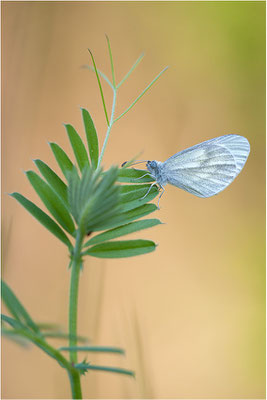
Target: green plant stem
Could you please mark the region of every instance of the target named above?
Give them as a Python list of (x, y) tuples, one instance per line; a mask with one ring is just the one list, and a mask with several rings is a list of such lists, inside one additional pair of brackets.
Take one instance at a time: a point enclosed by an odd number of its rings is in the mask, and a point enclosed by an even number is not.
[[(76, 237), (76, 242), (73, 254), (73, 257), (70, 286), (69, 303), (69, 346), (71, 347), (77, 345), (77, 322), (78, 300), (78, 296), (79, 276), (81, 264), (81, 252), (83, 236), (79, 229), (78, 229)], [(79, 371), (75, 370), (69, 371), (69, 376), (71, 384), (72, 394), (73, 399), (81, 399), (82, 396)], [(73, 366), (77, 361), (77, 351), (75, 352), (70, 352), (70, 361)]]
[(69, 377), (71, 385), (72, 394), (72, 398), (75, 399), (82, 399), (81, 385), (80, 382), (80, 374), (78, 370), (76, 369), (71, 370), (73, 371), (69, 371)]
[(103, 146), (101, 152), (98, 162), (98, 168), (101, 164), (102, 160), (107, 143), (110, 133), (112, 126), (114, 122), (114, 118), (116, 102), (117, 94), (117, 88), (114, 88), (113, 91), (113, 101), (111, 115), (108, 127), (105, 138)]

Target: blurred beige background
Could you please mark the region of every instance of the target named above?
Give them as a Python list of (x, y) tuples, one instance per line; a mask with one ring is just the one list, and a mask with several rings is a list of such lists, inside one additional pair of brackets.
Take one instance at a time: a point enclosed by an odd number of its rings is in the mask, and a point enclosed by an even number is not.
[[(2, 2), (2, 71), (3, 117), (2, 121), (3, 235), (3, 277), (37, 321), (57, 323), (67, 329), (69, 273), (66, 249), (6, 193), (16, 191), (41, 204), (24, 175), (23, 170), (35, 169), (32, 159), (40, 158), (58, 171), (47, 141), (55, 141), (72, 154), (62, 122), (72, 123), (83, 136), (80, 106), (87, 108), (94, 119), (102, 145), (106, 126), (95, 74), (79, 67), (89, 62), (88, 46), (93, 51), (98, 67), (111, 76), (105, 34), (110, 37), (118, 81), (122, 78), (143, 50), (146, 56), (135, 72), (120, 90), (117, 111), (118, 116), (166, 64), (171, 67), (133, 109), (114, 126), (104, 158), (104, 165), (119, 164), (143, 151), (142, 157), (162, 161), (178, 151), (205, 140), (228, 133), (242, 134), (251, 142), (251, 153), (245, 168), (233, 184), (218, 196), (203, 200), (173, 187), (167, 187), (161, 202), (161, 210), (152, 215), (166, 224), (131, 236), (151, 239), (160, 245), (154, 253), (129, 259), (111, 260), (87, 259), (81, 276), (79, 304), (79, 333), (88, 336), (94, 344), (119, 346), (126, 349), (126, 356), (87, 356), (95, 363), (121, 366), (136, 370), (136, 380), (113, 374), (92, 372), (82, 378), (83, 396), (89, 398), (265, 398), (265, 2)], [(70, 390), (66, 372), (37, 348), (24, 349), (4, 338), (2, 345), (2, 398), (69, 398)], [(104, 84), (109, 110), (111, 106), (110, 88)]]

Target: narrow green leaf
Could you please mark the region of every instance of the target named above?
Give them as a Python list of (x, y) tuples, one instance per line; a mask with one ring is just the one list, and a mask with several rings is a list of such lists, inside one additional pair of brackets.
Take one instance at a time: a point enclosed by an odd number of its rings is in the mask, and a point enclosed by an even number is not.
[(17, 344), (25, 348), (28, 348), (29, 346), (29, 342), (23, 337), (21, 337), (20, 331), (17, 331), (12, 328), (13, 329), (5, 329), (2, 325), (1, 330), (1, 335), (11, 340)]
[(146, 240), (142, 240), (138, 240), (120, 241), (108, 242), (102, 243), (94, 246), (85, 251), (84, 254), (90, 255), (99, 258), (119, 258), (130, 257), (143, 254), (149, 253), (155, 250), (156, 244), (152, 241)]
[(94, 346), (72, 346), (70, 347), (61, 347), (57, 350), (64, 351), (74, 352), (78, 351), (95, 352), (118, 353), (119, 354), (125, 354), (124, 350), (120, 348), (112, 347)]
[[(86, 192), (85, 198), (81, 204), (79, 219), (79, 226), (81, 230), (85, 232), (97, 230), (99, 226), (100, 226), (119, 214), (119, 186), (116, 184), (118, 168), (112, 166), (105, 175), (100, 176), (101, 171), (99, 168), (93, 172), (92, 178), (87, 185), (83, 185), (81, 180), (81, 188), (84, 194)], [(85, 192), (83, 189), (84, 186)]]
[(85, 147), (80, 137), (74, 128), (69, 124), (65, 124), (65, 126), (73, 151), (79, 167), (79, 168), (81, 172), (84, 168), (84, 167), (89, 165), (89, 161), (87, 152)]
[(153, 182), (154, 180), (153, 178), (148, 175), (150, 175), (148, 171), (146, 170), (139, 170), (131, 168), (127, 169), (128, 168), (120, 168), (119, 171), (119, 175), (118, 182), (127, 183), (136, 183), (136, 184), (140, 183), (144, 183)]
[(71, 213), (74, 218), (77, 225), (79, 225), (78, 224), (80, 209), (77, 199), (79, 193), (80, 181), (81, 180), (77, 170), (74, 166), (71, 172), (70, 170), (67, 175), (68, 183), (68, 202), (71, 212)]
[(71, 369), (71, 365), (70, 364), (60, 352), (51, 346), (45, 341), (43, 337), (31, 331), (26, 327), (18, 321), (12, 318), (5, 315), (1, 314), (1, 320), (7, 323), (15, 329), (15, 333), (22, 336), (26, 338), (32, 342), (38, 347), (40, 348), (47, 354), (51, 357), (55, 359), (60, 365), (69, 370)]
[(78, 209), (78, 220), (79, 226), (82, 232), (86, 232), (86, 221), (88, 217), (92, 217), (92, 210), (93, 204), (100, 203), (95, 201), (94, 200), (94, 196), (96, 192), (96, 184), (97, 180), (100, 175), (100, 171), (95, 171), (95, 174), (92, 168), (84, 170), (81, 178), (79, 186), (76, 193), (76, 201)]
[(61, 331), (60, 325), (53, 323), (38, 323), (37, 325), (40, 331), (52, 331), (57, 332)]
[(98, 164), (99, 150), (98, 139), (96, 130), (92, 119), (89, 113), (86, 109), (82, 108), (81, 110), (84, 124), (89, 152), (92, 165), (96, 170)]
[(3, 314), (1, 314), (1, 319), (2, 321), (7, 323), (13, 328), (17, 331), (27, 331), (28, 329), (21, 321), (10, 317)]
[[(135, 373), (133, 371), (124, 369), (122, 368), (110, 367), (102, 366), (98, 366), (89, 364), (87, 367), (87, 370), (92, 370), (109, 372), (118, 373), (128, 375), (134, 377), (135, 377)], [(77, 367), (77, 365), (74, 366)]]
[(65, 204), (68, 209), (67, 188), (67, 186), (55, 172), (45, 163), (41, 160), (37, 159), (38, 160), (34, 160), (34, 162), (39, 170), (40, 172), (52, 188), (57, 194)]
[(10, 194), (10, 196), (16, 199), (25, 209), (45, 227), (60, 240), (65, 244), (71, 249), (72, 245), (70, 241), (62, 229), (57, 225), (55, 221), (32, 202), (20, 194), (15, 192), (15, 193)]
[(14, 293), (5, 282), (1, 280), (1, 295), (3, 300), (11, 314), (15, 317), (15, 319), (25, 324), (36, 333), (40, 333), (40, 331), (38, 327), (34, 322), (22, 304), (15, 295)]
[(104, 232), (95, 236), (86, 242), (83, 247), (87, 247), (93, 245), (107, 241), (136, 232), (145, 229), (161, 224), (161, 222), (157, 219), (145, 219), (147, 220), (142, 220), (133, 222)]
[(33, 171), (27, 171), (26, 174), (31, 184), (42, 201), (47, 208), (54, 217), (58, 222), (65, 230), (71, 234), (73, 234), (75, 230), (74, 224), (72, 219), (64, 203), (45, 181), (44, 181)]
[(124, 225), (135, 220), (143, 217), (157, 210), (158, 210), (157, 206), (153, 204), (145, 204), (141, 206), (125, 212), (123, 212), (116, 216), (111, 218), (105, 222), (104, 222), (96, 227), (95, 231), (99, 231), (118, 227), (119, 226)]
[(49, 144), (53, 153), (60, 168), (65, 177), (68, 178), (68, 172), (72, 170), (74, 166), (73, 164), (67, 155), (64, 151), (58, 144), (51, 142)]
[(102, 100), (104, 110), (106, 118), (107, 124), (109, 127), (109, 120), (106, 108), (105, 99), (104, 101), (104, 96), (103, 92), (102, 87), (98, 73), (98, 72), (93, 55), (90, 49), (88, 49), (89, 52), (91, 56), (94, 67), (95, 72), (97, 79), (99, 87)]
[(83, 343), (87, 343), (89, 342), (88, 338), (81, 336), (76, 336), (70, 335), (67, 333), (60, 332), (56, 332), (52, 331), (54, 332), (43, 332), (43, 336), (47, 338), (64, 339), (69, 340), (70, 338), (74, 338), (79, 342)]
[(119, 193), (120, 187), (116, 184), (118, 168), (112, 167), (106, 174), (101, 176), (101, 169), (93, 170), (92, 166), (83, 170), (81, 179), (74, 173), (69, 176), (69, 202), (71, 209), (73, 215), (81, 232), (85, 233), (89, 231), (94, 231), (97, 226), (110, 219), (110, 217), (118, 214)]
[(22, 323), (21, 322), (3, 314), (1, 314), (1, 321), (9, 325), (14, 329), (8, 334), (12, 334), (16, 335), (21, 338), (25, 338), (30, 341), (37, 345), (37, 346), (41, 348), (51, 356), (51, 354), (44, 349), (42, 345), (46, 343), (45, 342), (42, 336), (37, 333), (39, 332), (33, 332), (33, 331), (29, 329)]
[(110, 43), (108, 36), (106, 34), (106, 38), (107, 40), (109, 53), (111, 66), (112, 76), (113, 86), (116, 87), (115, 78), (114, 66), (112, 54)]

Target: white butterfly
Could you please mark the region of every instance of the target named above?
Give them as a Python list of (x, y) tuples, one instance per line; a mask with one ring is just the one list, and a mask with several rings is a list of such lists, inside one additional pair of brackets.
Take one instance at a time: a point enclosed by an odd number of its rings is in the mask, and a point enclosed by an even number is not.
[(155, 161), (147, 161), (146, 166), (150, 174), (156, 181), (151, 185), (150, 189), (154, 184), (158, 184), (163, 190), (159, 198), (160, 199), (164, 191), (165, 184), (171, 184), (199, 197), (205, 198), (213, 196), (225, 189), (237, 176), (244, 166), (250, 151), (250, 146), (247, 139), (239, 135), (225, 135), (201, 143), (177, 153), (164, 162)]

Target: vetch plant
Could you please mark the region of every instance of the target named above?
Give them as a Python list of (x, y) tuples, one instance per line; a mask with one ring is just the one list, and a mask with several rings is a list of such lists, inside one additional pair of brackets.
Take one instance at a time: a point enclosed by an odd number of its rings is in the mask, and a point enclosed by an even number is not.
[[(158, 188), (154, 187), (147, 193), (153, 178), (144, 175), (145, 171), (126, 168), (129, 164), (123, 167), (112, 166), (105, 172), (102, 167), (102, 160), (113, 125), (126, 114), (159, 78), (166, 69), (160, 72), (155, 78), (121, 115), (116, 116), (115, 112), (118, 90), (129, 77), (144, 56), (139, 57), (135, 64), (120, 82), (116, 84), (112, 54), (110, 44), (107, 38), (112, 74), (112, 82), (107, 76), (97, 69), (93, 55), (89, 49), (93, 65), (88, 68), (95, 70), (107, 124), (106, 136), (99, 155), (98, 136), (92, 119), (88, 111), (83, 108), (81, 110), (87, 144), (87, 149), (82, 139), (72, 125), (66, 123), (65, 127), (74, 155), (74, 162), (59, 145), (53, 142), (49, 144), (64, 177), (59, 176), (42, 160), (33, 160), (39, 173), (31, 170), (26, 172), (27, 178), (44, 205), (45, 211), (17, 191), (9, 195), (15, 199), (52, 234), (66, 246), (70, 257), (69, 325), (67, 333), (60, 330), (55, 324), (38, 324), (34, 321), (8, 285), (2, 281), (2, 298), (11, 316), (2, 315), (2, 333), (19, 342), (23, 339), (33, 343), (55, 360), (68, 373), (73, 399), (82, 399), (82, 394), (80, 378), (86, 371), (97, 370), (135, 376), (133, 371), (120, 368), (94, 365), (85, 359), (79, 359), (80, 352), (100, 352), (124, 354), (123, 349), (114, 347), (87, 345), (87, 339), (78, 335), (77, 322), (79, 283), (80, 272), (86, 256), (101, 258), (113, 258), (130, 257), (144, 254), (154, 251), (156, 247), (154, 241), (141, 239), (133, 240), (121, 240), (125, 235), (161, 224), (158, 219), (141, 219), (157, 210), (156, 205), (148, 203), (158, 195)], [(104, 79), (113, 90), (113, 101), (110, 116), (107, 111), (100, 78)], [(69, 345), (56, 348), (47, 341), (51, 337), (68, 339)]]

